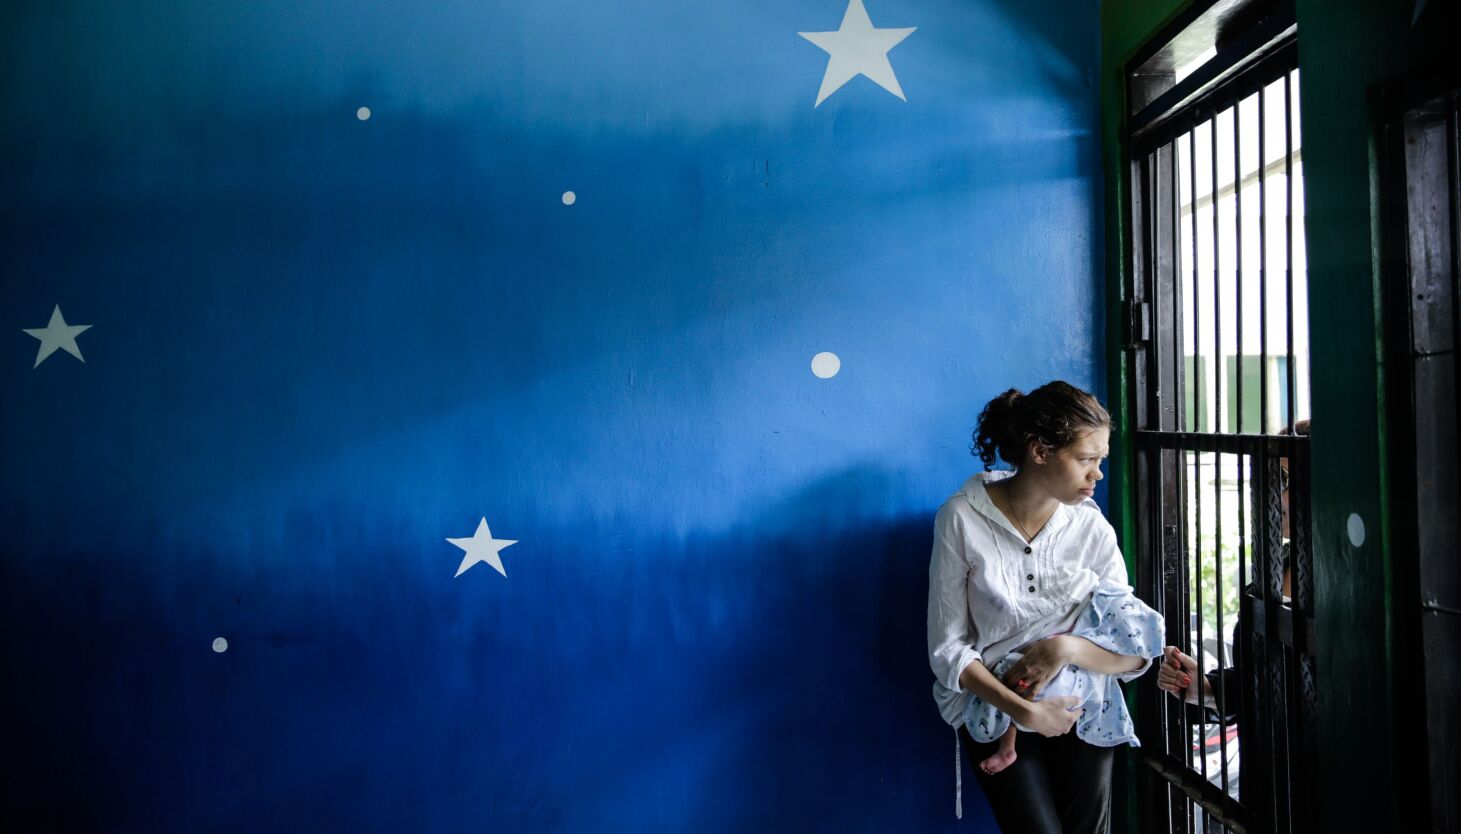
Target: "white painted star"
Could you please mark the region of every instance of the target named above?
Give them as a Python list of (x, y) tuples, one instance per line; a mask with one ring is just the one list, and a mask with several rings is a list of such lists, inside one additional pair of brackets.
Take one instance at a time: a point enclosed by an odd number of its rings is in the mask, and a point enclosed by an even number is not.
[(48, 325), (44, 328), (23, 329), (24, 332), (38, 339), (41, 343), (33, 369), (58, 349), (63, 349), (81, 361), (85, 361), (76, 342), (77, 335), (89, 329), (92, 325), (68, 325), (65, 321), (58, 305), (54, 309)]
[(823, 101), (860, 73), (901, 99), (907, 101), (886, 54), (917, 28), (874, 28), (866, 11), (862, 0), (850, 0), (840, 27), (836, 32), (803, 32), (797, 33), (826, 51), (830, 56), (815, 106), (819, 106)]
[(456, 574), (457, 578), (479, 562), (486, 562), (506, 577), (506, 572), (500, 557), (500, 551), (516, 543), (516, 540), (501, 540), (493, 538), (484, 516), (473, 536), (468, 538), (450, 538), (446, 540), (466, 552)]

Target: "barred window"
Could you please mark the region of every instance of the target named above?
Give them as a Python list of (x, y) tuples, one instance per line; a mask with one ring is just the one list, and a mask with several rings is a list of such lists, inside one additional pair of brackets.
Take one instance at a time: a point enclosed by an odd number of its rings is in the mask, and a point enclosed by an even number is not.
[(1314, 742), (1314, 637), (1308, 483), (1309, 351), (1296, 31), (1291, 3), (1227, 2), (1190, 10), (1128, 65), (1131, 222), (1130, 283), (1126, 290), (1135, 487), (1138, 589), (1166, 616), (1169, 639), (1199, 666), (1193, 703), (1143, 687), (1143, 825), (1153, 831), (1299, 831), (1308, 828)]

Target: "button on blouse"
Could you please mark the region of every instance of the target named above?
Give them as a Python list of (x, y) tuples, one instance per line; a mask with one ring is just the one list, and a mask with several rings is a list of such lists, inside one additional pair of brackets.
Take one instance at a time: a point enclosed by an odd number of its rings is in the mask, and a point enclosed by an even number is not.
[(1127, 570), (1112, 528), (1092, 499), (1075, 506), (1060, 505), (1040, 533), (1028, 544), (990, 500), (985, 485), (1014, 473), (994, 471), (973, 476), (937, 513), (930, 571), (928, 618), (929, 663), (935, 676), (934, 694), (944, 720), (956, 725), (971, 694), (960, 689), (959, 676), (975, 660), (991, 667), (1009, 652), (1070, 627), (1083, 604), (1102, 579), (1127, 586)]

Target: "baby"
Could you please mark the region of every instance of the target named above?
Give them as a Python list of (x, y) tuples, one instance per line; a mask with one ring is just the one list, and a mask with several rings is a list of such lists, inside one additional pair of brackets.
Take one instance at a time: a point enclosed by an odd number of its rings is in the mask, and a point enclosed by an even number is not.
[[(1162, 656), (1165, 633), (1163, 617), (1134, 596), (1130, 587), (1103, 581), (1094, 590), (1069, 633), (1117, 654), (1150, 659)], [(1107, 748), (1122, 743), (1140, 746), (1116, 676), (1091, 673), (1077, 666), (1066, 665), (1036, 697), (1035, 701), (1054, 696), (1075, 696), (1084, 712), (1074, 728), (1079, 738), (1090, 744)], [(976, 696), (967, 704), (964, 715), (966, 725), (973, 739), (984, 744), (999, 738), (999, 750), (979, 764), (982, 771), (992, 775), (1010, 766), (1017, 758), (1015, 750), (1017, 725), (1008, 716)], [(1023, 655), (1012, 651), (991, 668), (996, 677), (1002, 677)]]

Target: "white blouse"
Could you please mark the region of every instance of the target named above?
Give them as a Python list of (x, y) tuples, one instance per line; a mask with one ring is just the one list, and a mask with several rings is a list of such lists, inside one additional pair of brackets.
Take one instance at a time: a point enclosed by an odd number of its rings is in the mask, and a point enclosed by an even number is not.
[[(1125, 586), (1129, 582), (1114, 530), (1092, 499), (1075, 506), (1060, 504), (1045, 526), (1028, 545), (990, 498), (985, 485), (1012, 475), (1009, 471), (975, 474), (937, 512), (930, 570), (927, 636), (930, 664), (935, 677), (934, 696), (944, 720), (956, 726), (972, 693), (960, 689), (959, 674), (976, 660), (991, 668), (1007, 654), (1040, 639), (1070, 630), (1095, 587), (1104, 579)], [(1125, 681), (1145, 673), (1149, 661), (1139, 669), (1118, 676)]]

